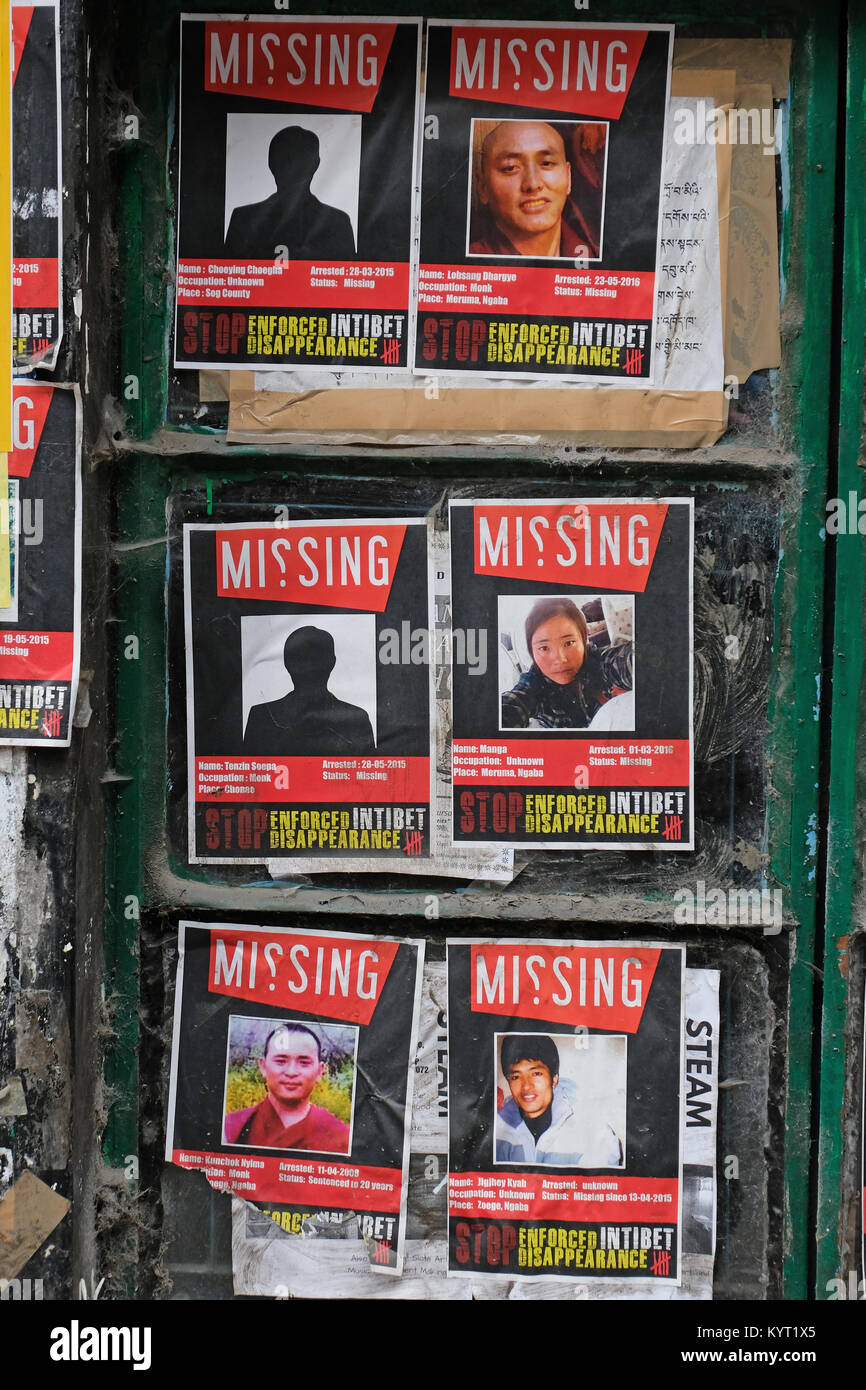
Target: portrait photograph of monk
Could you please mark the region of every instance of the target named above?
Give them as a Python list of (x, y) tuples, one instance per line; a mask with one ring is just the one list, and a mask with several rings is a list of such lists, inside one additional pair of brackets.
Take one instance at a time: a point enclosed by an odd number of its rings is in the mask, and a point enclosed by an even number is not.
[(356, 1068), (357, 1028), (350, 1025), (310, 1023), (296, 1019), (251, 1018), (232, 1015), (229, 1020), (228, 1046), (222, 1141), (228, 1145), (243, 1145), (259, 1149), (288, 1149), (345, 1155), (350, 1152)]
[(360, 756), (376, 752), (376, 671), (375, 618), (372, 614), (347, 615), (313, 613), (286, 618), (279, 614), (241, 619), (244, 718), (243, 753), (262, 756)]
[(335, 260), (351, 258), (356, 255), (360, 153), (360, 118), (355, 116), (263, 116), (259, 114), (230, 114), (227, 119), (226, 154), (226, 224), (223, 255), (234, 260)]
[(608, 122), (550, 122), (535, 120), (477, 120), (472, 120), (467, 254), (473, 256), (597, 260), (601, 257)]

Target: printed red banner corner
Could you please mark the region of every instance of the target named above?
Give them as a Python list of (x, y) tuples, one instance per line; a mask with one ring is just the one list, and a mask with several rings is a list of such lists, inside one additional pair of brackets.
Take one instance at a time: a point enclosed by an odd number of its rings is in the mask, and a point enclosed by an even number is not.
[(54, 388), (51, 384), (15, 381), (13, 385), (13, 446), (8, 458), (9, 477), (29, 478), (37, 454)]
[(12, 84), (14, 88), (21, 59), (31, 24), (34, 9), (33, 5), (25, 5), (11, 4), (12, 68)]

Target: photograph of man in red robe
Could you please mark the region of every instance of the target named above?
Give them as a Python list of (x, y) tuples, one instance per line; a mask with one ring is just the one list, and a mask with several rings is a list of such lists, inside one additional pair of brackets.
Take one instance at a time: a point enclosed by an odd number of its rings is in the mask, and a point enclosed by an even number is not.
[(468, 254), (502, 257), (522, 256), (567, 259), (598, 259), (600, 250), (607, 125), (602, 122), (570, 122), (557, 126), (541, 121), (473, 121), (473, 195), (471, 205)]

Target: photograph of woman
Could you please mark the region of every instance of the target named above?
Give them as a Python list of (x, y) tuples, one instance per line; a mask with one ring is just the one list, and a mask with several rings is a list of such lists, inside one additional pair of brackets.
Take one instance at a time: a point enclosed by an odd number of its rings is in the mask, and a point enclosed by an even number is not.
[[(583, 729), (626, 730), (634, 728), (632, 615), (631, 599), (587, 598), (579, 606), (572, 597), (553, 596), (500, 599), (500, 638), (501, 650), (500, 673), (501, 728)], [(526, 657), (522, 656), (515, 638), (515, 622), (522, 607)], [(521, 672), (510, 690), (503, 674)]]

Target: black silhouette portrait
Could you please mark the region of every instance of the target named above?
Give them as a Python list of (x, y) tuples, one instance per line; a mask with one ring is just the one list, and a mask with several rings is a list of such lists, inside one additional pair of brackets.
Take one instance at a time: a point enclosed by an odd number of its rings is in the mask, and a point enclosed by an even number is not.
[(294, 630), (286, 640), (282, 657), (293, 684), (293, 690), (280, 699), (254, 706), (250, 712), (244, 738), (244, 752), (253, 755), (358, 755), (375, 752), (375, 744), (369, 716), (363, 709), (338, 699), (327, 687), (336, 659), (333, 636), (328, 632), (311, 625)]
[(277, 189), (268, 199), (233, 210), (225, 240), (225, 256), (232, 259), (275, 259), (277, 247), (287, 246), (290, 259), (310, 259), (351, 257), (355, 255), (355, 242), (351, 222), (346, 213), (321, 202), (309, 189), (320, 163), (319, 139), (315, 133), (303, 127), (290, 126), (278, 131), (269, 145), (268, 164)]

